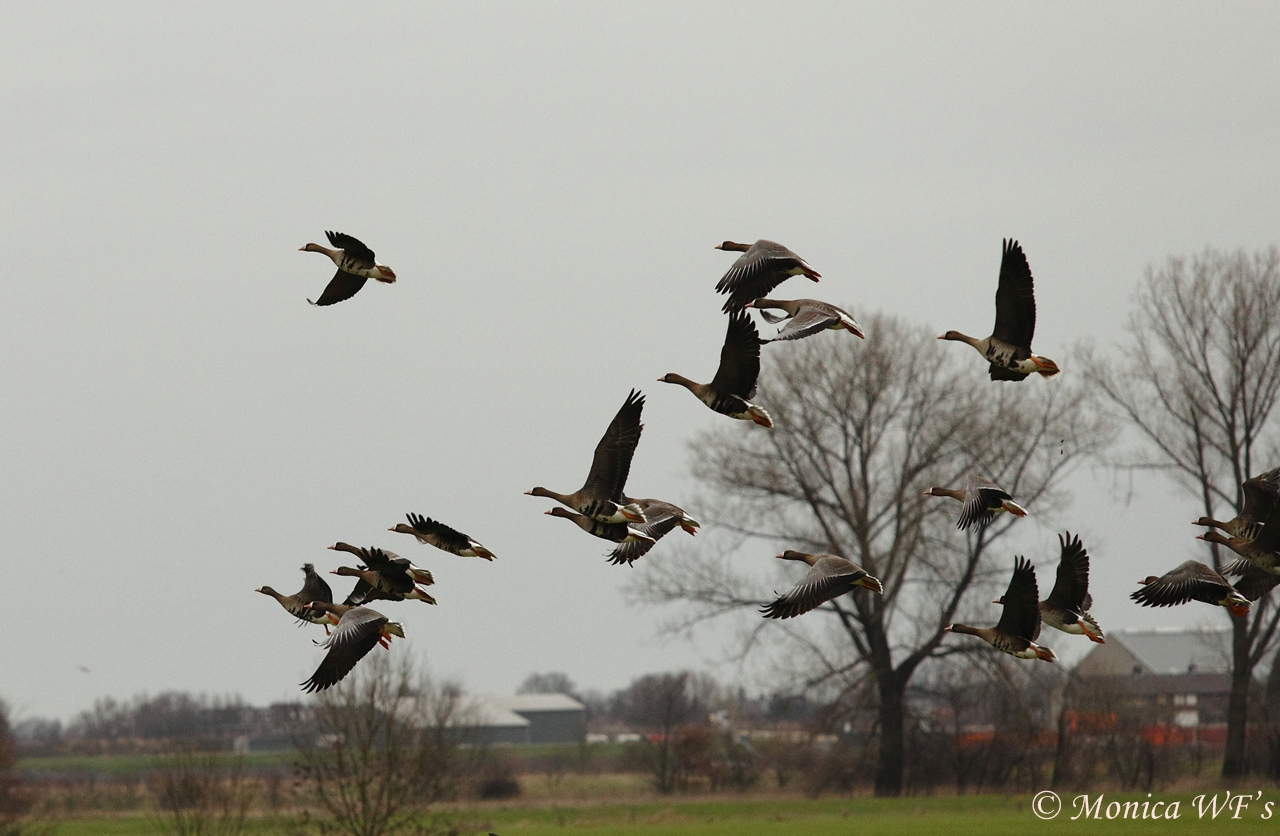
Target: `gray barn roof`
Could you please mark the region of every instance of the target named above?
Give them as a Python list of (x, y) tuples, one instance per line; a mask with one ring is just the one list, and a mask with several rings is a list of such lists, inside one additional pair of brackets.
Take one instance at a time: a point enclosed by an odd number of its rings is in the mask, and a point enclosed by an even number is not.
[(1079, 664), (1080, 675), (1113, 675), (1137, 673), (1165, 675), (1195, 673), (1227, 673), (1230, 669), (1232, 633), (1229, 627), (1217, 628), (1159, 628), (1152, 630), (1118, 631), (1108, 633), (1106, 644), (1095, 647)]

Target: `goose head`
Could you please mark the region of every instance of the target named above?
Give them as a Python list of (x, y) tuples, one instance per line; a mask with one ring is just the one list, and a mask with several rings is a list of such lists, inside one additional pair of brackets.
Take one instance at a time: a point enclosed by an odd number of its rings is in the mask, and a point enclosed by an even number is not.
[(714, 248), (716, 249), (726, 251), (746, 252), (750, 249), (750, 245), (726, 240)]

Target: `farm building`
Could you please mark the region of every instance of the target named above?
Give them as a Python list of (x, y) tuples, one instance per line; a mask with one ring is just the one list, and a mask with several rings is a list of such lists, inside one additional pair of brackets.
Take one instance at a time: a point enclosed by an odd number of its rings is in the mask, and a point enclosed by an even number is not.
[(474, 742), (487, 744), (584, 743), (586, 732), (586, 712), (583, 704), (564, 694), (527, 694), (510, 696), (474, 695), (466, 699), (468, 724), (472, 726), (471, 737)]

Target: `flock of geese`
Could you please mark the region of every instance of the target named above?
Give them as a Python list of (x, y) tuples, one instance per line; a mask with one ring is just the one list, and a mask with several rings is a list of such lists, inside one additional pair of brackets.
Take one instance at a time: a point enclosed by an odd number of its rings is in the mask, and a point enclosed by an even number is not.
[[(773, 428), (767, 410), (755, 402), (762, 344), (806, 338), (825, 330), (843, 330), (865, 339), (863, 330), (849, 313), (825, 301), (770, 299), (767, 294), (793, 275), (817, 282), (821, 276), (786, 246), (760, 239), (751, 245), (726, 241), (715, 248), (741, 254), (717, 284), (728, 320), (719, 366), (708, 384), (670, 372), (657, 380), (683, 386), (715, 413)], [(300, 622), (324, 625), (326, 656), (302, 687), (306, 693), (321, 691), (341, 681), (376, 644), (387, 648), (393, 636), (404, 637), (403, 626), (367, 605), (376, 600), (436, 602), (425, 588), (434, 584), (431, 573), (389, 550), (338, 543), (328, 548), (352, 555), (357, 566), (340, 566), (330, 574), (356, 578), (355, 586), (342, 603), (334, 603), (332, 589), (308, 562), (302, 590), (288, 597), (265, 585), (256, 591), (273, 597)], [(569, 520), (588, 534), (615, 543), (609, 562), (631, 565), (677, 526), (692, 536), (699, 530), (699, 522), (670, 501), (629, 497), (624, 490), (641, 431), (645, 396), (633, 388), (599, 440), (583, 487), (566, 495), (538, 486), (525, 493), (560, 503), (544, 513)], [(1244, 508), (1228, 523), (1202, 518), (1195, 523), (1211, 529), (1199, 538), (1228, 546), (1241, 556), (1226, 572), (1244, 576), (1236, 586), (1206, 565), (1190, 560), (1162, 577), (1147, 577), (1132, 597), (1144, 606), (1169, 606), (1195, 600), (1223, 606), (1238, 616), (1280, 581), (1280, 474), (1278, 469), (1244, 482)], [(1060, 557), (1053, 591), (1041, 602), (1032, 562), (1019, 556), (1005, 594), (994, 602), (1003, 605), (1002, 616), (993, 628), (950, 624), (943, 630), (979, 636), (998, 650), (1020, 658), (1055, 661), (1054, 651), (1037, 643), (1042, 624), (1101, 643), (1106, 639), (1090, 611), (1088, 554), (1079, 537), (1059, 535)], [(1020, 381), (1035, 373), (1047, 378), (1060, 372), (1056, 362), (1031, 352), (1036, 316), (1032, 273), (1019, 243), (1008, 239), (1003, 245), (993, 333), (982, 340), (951, 330), (938, 338), (970, 344), (985, 358), (992, 381)], [(845, 557), (786, 550), (776, 558), (805, 562), (809, 570), (792, 589), (761, 609), (764, 618), (791, 619), (858, 588), (881, 595), (882, 582)], [(331, 248), (308, 242), (301, 251), (324, 253), (338, 269), (314, 305), (327, 306), (353, 298), (369, 279), (394, 284), (395, 271), (376, 262), (374, 252), (349, 234), (326, 232)], [(925, 496), (951, 497), (962, 503), (957, 529), (987, 526), (1000, 512), (1023, 518), (1028, 512), (992, 481), (973, 474), (961, 488), (932, 487)], [(455, 555), (493, 560), (496, 556), (473, 538), (429, 517), (409, 513), (408, 520), (388, 529)], [(774, 337), (762, 339), (747, 309), (756, 309), (769, 324), (785, 323)]]

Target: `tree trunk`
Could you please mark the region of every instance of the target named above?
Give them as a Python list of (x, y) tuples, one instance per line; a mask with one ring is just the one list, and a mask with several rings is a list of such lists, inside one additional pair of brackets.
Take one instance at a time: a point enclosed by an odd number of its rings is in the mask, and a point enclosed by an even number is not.
[(902, 794), (904, 763), (904, 727), (905, 719), (904, 704), (905, 690), (896, 671), (891, 670), (878, 673), (880, 742), (875, 785), (875, 795), (879, 797), (896, 797)]
[(1074, 674), (1074, 670), (1069, 677), (1066, 685), (1063, 690), (1057, 725), (1057, 735), (1053, 771), (1050, 784), (1051, 788), (1058, 789), (1065, 785), (1071, 778), (1071, 742), (1069, 736), (1070, 716), (1070, 700)]
[(1248, 618), (1232, 618), (1233, 630), (1233, 655), (1231, 689), (1228, 706), (1227, 721), (1227, 733), (1222, 771), (1223, 778), (1243, 778), (1247, 772), (1246, 753), (1246, 736), (1248, 713), (1249, 686), (1251, 681), (1251, 667), (1249, 663)]

